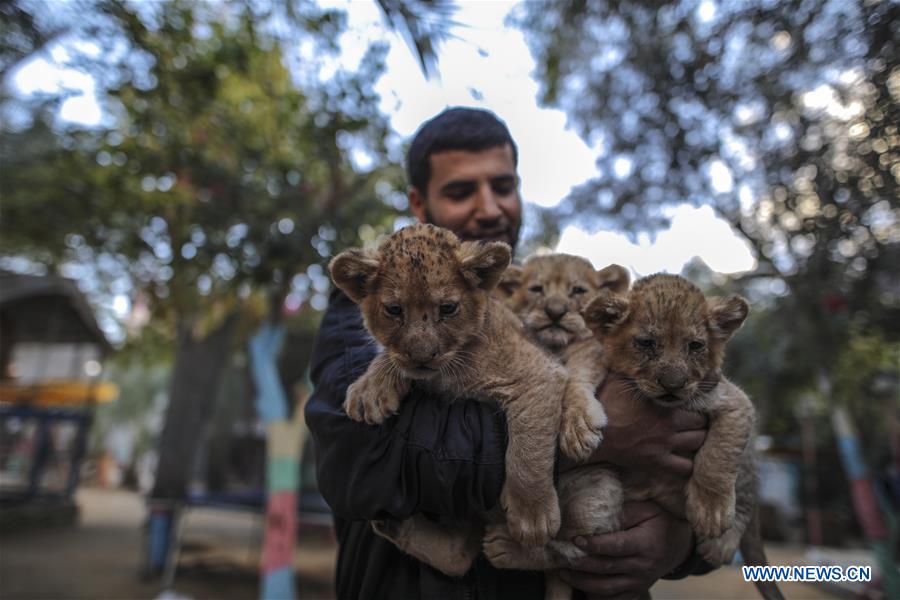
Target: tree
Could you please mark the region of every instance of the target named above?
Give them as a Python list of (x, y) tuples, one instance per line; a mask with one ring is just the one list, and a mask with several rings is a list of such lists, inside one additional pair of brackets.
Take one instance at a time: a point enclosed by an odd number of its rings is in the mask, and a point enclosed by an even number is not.
[(760, 267), (737, 283), (771, 310), (768, 327), (776, 327), (790, 367), (774, 365), (775, 370), (794, 380), (781, 399), (828, 376), (853, 328), (862, 333), (876, 331), (894, 341), (900, 333), (900, 297), (895, 284), (900, 232), (900, 136), (896, 126), (900, 119), (900, 39), (897, 28), (900, 7), (891, 2), (719, 2), (612, 0), (606, 2), (526, 3), (517, 16), (537, 60), (543, 102), (565, 109), (573, 126), (597, 151), (598, 177), (575, 190), (546, 220), (562, 224), (579, 218), (581, 224), (622, 227), (633, 233), (666, 226), (665, 207), (679, 201), (710, 205), (753, 247)]
[(456, 7), (448, 0), (434, 0), (430, 1), (376, 0), (390, 27), (404, 36), (408, 44), (418, 58), (421, 70), (426, 77), (437, 75), (437, 50), (439, 45), (450, 37), (450, 28), (458, 24), (451, 19)]
[(44, 26), (36, 22), (34, 15), (24, 6), (19, 2), (12, 0), (1, 0), (0, 5), (0, 14), (3, 18), (4, 30), (0, 38), (0, 80), (4, 80), (11, 71), (24, 60), (31, 56), (63, 33), (66, 29), (61, 25)]
[[(89, 130), (58, 126), (47, 109), (36, 114), (27, 128), (3, 130), (3, 219), (0, 223), (0, 246), (5, 253), (25, 257), (49, 268), (101, 279), (111, 290), (124, 289), (149, 306), (153, 327), (166, 340), (178, 340), (168, 414), (161, 442), (161, 475), (154, 496), (177, 497), (184, 492), (193, 452), (212, 404), (229, 347), (245, 338), (248, 320), (280, 316), (285, 302), (294, 308), (316, 290), (324, 290), (323, 265), (334, 249), (359, 243), (359, 234), (389, 229), (398, 210), (395, 191), (402, 174), (387, 152), (388, 129), (372, 87), (383, 67), (384, 45), (371, 47), (355, 72), (338, 71), (327, 81), (314, 76), (333, 53), (345, 20), (342, 12), (321, 10), (312, 5), (202, 4), (187, 2), (144, 4), (99, 2), (84, 17), (99, 53), (78, 55), (79, 39), (69, 38), (73, 66), (87, 71), (104, 86), (102, 98), (109, 125)], [(288, 71), (285, 43), (310, 43), (310, 57), (301, 74)], [(41, 146), (23, 144), (36, 138), (46, 141)]]

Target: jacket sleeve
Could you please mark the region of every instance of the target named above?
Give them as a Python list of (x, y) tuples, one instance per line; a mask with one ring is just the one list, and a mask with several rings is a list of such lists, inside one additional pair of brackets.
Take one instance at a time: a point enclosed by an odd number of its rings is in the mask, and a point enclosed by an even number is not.
[(377, 427), (351, 420), (341, 408), (348, 386), (363, 373), (380, 348), (364, 328), (358, 307), (340, 291), (334, 291), (315, 342), (311, 364), (311, 375), (315, 389), (305, 409), (306, 421), (314, 439), (319, 490), (336, 515), (348, 519), (405, 518), (420, 512), (430, 515), (465, 516), (490, 509), (497, 503), (503, 483), (506, 440), (506, 426), (504, 414), (492, 405), (471, 401), (447, 402), (414, 390), (401, 404), (400, 412)]

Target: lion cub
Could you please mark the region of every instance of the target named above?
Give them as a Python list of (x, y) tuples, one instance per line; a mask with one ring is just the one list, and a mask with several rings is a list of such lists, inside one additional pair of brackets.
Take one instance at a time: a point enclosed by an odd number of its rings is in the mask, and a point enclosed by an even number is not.
[[(567, 368), (568, 377), (560, 430), (560, 448), (566, 456), (586, 455), (586, 447), (595, 447), (597, 443), (594, 438), (602, 436), (600, 431), (607, 421), (602, 405), (594, 398), (603, 373), (599, 368), (602, 350), (580, 313), (601, 289), (621, 293), (628, 289), (630, 277), (626, 269), (614, 264), (597, 271), (585, 258), (564, 254), (548, 254), (529, 257), (522, 266), (510, 265), (496, 291), (509, 308), (519, 316), (528, 335), (537, 344), (553, 353)], [(593, 416), (588, 424), (582, 417), (586, 414)]]
[[(415, 225), (403, 229), (384, 239), (376, 250), (349, 250), (337, 256), (329, 266), (334, 282), (360, 305), (366, 327), (383, 347), (364, 374), (349, 387), (344, 406), (350, 418), (376, 425), (396, 411), (413, 384), (449, 399), (470, 398), (498, 403), (507, 415), (508, 433), (506, 476), (500, 500), (511, 535), (519, 542), (532, 547), (545, 544), (559, 530), (560, 516), (553, 474), (560, 415), (566, 380), (565, 370), (542, 350), (529, 342), (517, 317), (490, 294), (510, 262), (510, 248), (502, 243), (460, 242), (452, 232), (429, 225)], [(406, 551), (451, 575), (462, 575), (480, 550), (478, 542), (471, 544), (471, 528), (436, 528), (421, 516), (400, 523), (382, 523), (375, 529)], [(587, 443), (579, 456), (584, 459), (592, 449)], [(440, 537), (449, 535), (457, 541), (447, 545)], [(418, 543), (420, 533), (435, 542)], [(589, 424), (591, 415), (583, 415)]]
[(659, 274), (638, 280), (627, 296), (601, 292), (585, 309), (585, 322), (605, 348), (603, 367), (626, 378), (631, 384), (636, 395), (669, 409), (682, 408), (707, 414), (710, 419), (708, 434), (703, 445), (695, 455), (693, 472), (685, 490), (680, 490), (681, 481), (669, 482), (658, 481), (647, 482), (656, 500), (677, 514), (683, 512), (697, 534), (704, 538), (718, 538), (732, 525), (735, 508), (735, 486), (739, 461), (752, 435), (754, 407), (745, 394), (712, 394), (722, 379), (720, 370), (726, 342), (741, 325), (749, 312), (748, 304), (739, 295), (707, 300), (698, 288), (680, 276)]

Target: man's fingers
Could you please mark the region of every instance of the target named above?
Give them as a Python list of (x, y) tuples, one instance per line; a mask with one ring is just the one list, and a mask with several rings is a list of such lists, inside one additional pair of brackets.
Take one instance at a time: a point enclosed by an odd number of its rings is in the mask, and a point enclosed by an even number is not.
[(708, 424), (708, 416), (696, 412), (680, 409), (672, 412), (672, 423), (674, 431), (684, 431), (706, 429)]
[(672, 475), (679, 477), (688, 478), (691, 476), (693, 468), (693, 460), (673, 454), (660, 456), (659, 463), (659, 467)]
[(583, 550), (589, 554), (602, 555), (608, 557), (626, 557), (636, 555), (638, 550), (637, 541), (633, 533), (627, 530), (591, 536), (579, 536), (575, 538), (575, 543)]
[(640, 557), (612, 558), (597, 556), (588, 556), (572, 562), (571, 567), (575, 570), (591, 574), (600, 575), (623, 575), (640, 574), (646, 572), (647, 568), (647, 562)]
[(660, 505), (652, 501), (630, 501), (625, 503), (623, 508), (622, 531), (627, 530), (661, 513), (663, 509)]
[(602, 596), (609, 596), (646, 589), (646, 584), (637, 578), (629, 576), (622, 576), (600, 577), (584, 572), (568, 570), (560, 570), (560, 577), (573, 587), (589, 594), (596, 594)]
[(707, 432), (704, 428), (699, 430), (682, 431), (675, 433), (672, 437), (673, 444), (672, 451), (676, 453), (695, 453), (702, 445), (705, 440)]

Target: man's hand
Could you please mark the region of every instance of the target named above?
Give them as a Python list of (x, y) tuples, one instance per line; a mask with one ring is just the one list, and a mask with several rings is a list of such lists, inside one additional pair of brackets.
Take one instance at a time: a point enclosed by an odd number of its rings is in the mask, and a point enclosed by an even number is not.
[[(644, 593), (663, 575), (667, 574), (686, 561), (694, 547), (693, 533), (688, 522), (669, 513), (653, 502), (630, 502), (624, 506), (623, 531), (594, 536), (576, 538), (575, 542), (589, 554), (570, 569), (561, 571), (561, 576), (574, 587), (587, 593), (589, 598), (634, 598)], [(645, 399), (637, 397), (627, 380), (612, 375), (598, 392), (598, 400), (603, 403), (608, 419), (601, 445), (586, 462), (609, 462), (623, 467), (626, 471), (662, 471), (688, 479), (693, 467), (693, 455), (702, 445), (707, 434), (708, 420), (706, 416), (687, 410), (667, 410)], [(559, 467), (565, 469), (571, 465), (562, 460)]]
[(693, 455), (702, 445), (707, 433), (708, 421), (705, 415), (685, 410), (667, 410), (648, 400), (637, 397), (625, 379), (613, 375), (605, 382), (598, 395), (598, 399), (603, 405), (608, 417), (608, 425), (604, 428), (602, 444), (586, 462), (609, 462), (629, 469), (656, 470), (660, 469), (677, 476), (687, 477), (691, 476)]
[(576, 538), (575, 543), (590, 555), (574, 563), (572, 569), (560, 570), (560, 576), (572, 586), (587, 593), (588, 598), (623, 599), (637, 597), (648, 590), (660, 577), (672, 571), (686, 561), (694, 546), (693, 534), (688, 522), (671, 515), (654, 502), (632, 502), (625, 505), (622, 531), (593, 536)]

